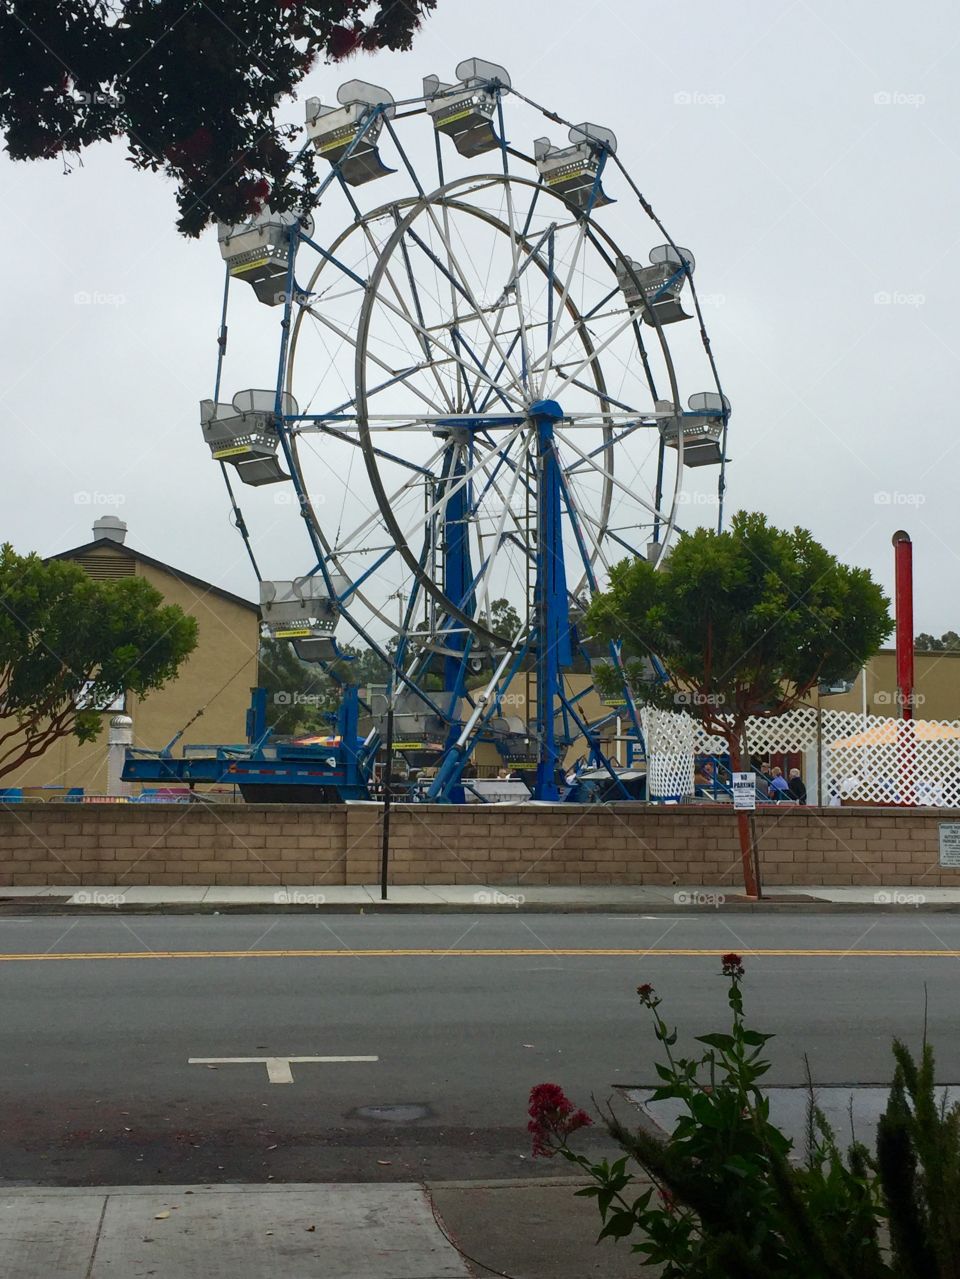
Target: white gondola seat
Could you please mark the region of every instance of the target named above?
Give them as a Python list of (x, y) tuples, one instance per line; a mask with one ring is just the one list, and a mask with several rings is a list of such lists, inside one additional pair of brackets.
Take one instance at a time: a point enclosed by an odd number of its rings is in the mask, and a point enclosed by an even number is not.
[[(230, 403), (216, 403), (210, 399), (201, 401), (201, 425), (204, 438), (214, 459), (234, 465), (242, 482), (254, 486), (289, 480), (290, 476), (284, 472), (276, 455), (279, 443), (275, 412), (275, 392), (271, 390), (245, 390), (237, 394)], [(281, 396), (281, 413), (295, 416), (298, 412), (296, 401), (288, 393)]]
[(227, 265), (230, 276), (250, 283), (259, 301), (272, 306), (285, 302), (291, 249), (296, 253), (297, 237), (291, 238), (291, 229), (300, 224), (308, 235), (312, 234), (313, 224), (309, 215), (302, 217), (294, 212), (275, 213), (268, 209), (237, 225), (218, 224), (218, 239), (221, 254)]
[(348, 585), (346, 577), (332, 574), (330, 589), (321, 575), (306, 576), (290, 580), (265, 580), (260, 582), (260, 605), (261, 617), (271, 638), (291, 640), (298, 657), (306, 661), (330, 662), (344, 657), (337, 646), (334, 634), (341, 610), (337, 596), (345, 592)]
[[(383, 164), (377, 144), (385, 116), (392, 118), (395, 113), (394, 99), (386, 89), (353, 79), (341, 86), (337, 93), (340, 108), (324, 106), (317, 97), (308, 99), (306, 105), (306, 130), (318, 153), (339, 169), (345, 181), (352, 186), (358, 186), (396, 171)], [(364, 130), (371, 113), (381, 108), (376, 118)], [(364, 134), (350, 153), (346, 154), (360, 132)]]
[(683, 435), (683, 465), (693, 467), (719, 464), (723, 459), (723, 431), (731, 411), (729, 401), (714, 391), (690, 395), (688, 402), (689, 411), (678, 413), (670, 401), (658, 401), (656, 406), (661, 436), (669, 447), (678, 448), (681, 431)]
[(492, 123), (498, 100), (497, 86), (510, 87), (510, 77), (502, 66), (473, 58), (461, 62), (456, 69), (457, 83), (450, 85), (442, 83), (436, 75), (430, 75), (423, 79), (426, 112), (431, 116), (436, 130), (451, 137), (460, 155), (471, 158), (497, 148), (501, 143)]
[(542, 181), (551, 189), (562, 195), (579, 209), (596, 208), (613, 202), (596, 182), (603, 152), (615, 153), (617, 145), (616, 138), (612, 131), (603, 127), (587, 123), (571, 127), (568, 135), (571, 145), (564, 148), (554, 147), (548, 138), (536, 139), (534, 145), (535, 162)]
[[(644, 267), (630, 259), (618, 261), (616, 265), (617, 280), (630, 308), (642, 307), (641, 319), (653, 328), (658, 318), (661, 325), (693, 318), (683, 310), (681, 294), (688, 275), (692, 275), (695, 268), (695, 259), (688, 249), (663, 245), (653, 249), (649, 255), (651, 266)], [(642, 306), (644, 297), (648, 305)]]

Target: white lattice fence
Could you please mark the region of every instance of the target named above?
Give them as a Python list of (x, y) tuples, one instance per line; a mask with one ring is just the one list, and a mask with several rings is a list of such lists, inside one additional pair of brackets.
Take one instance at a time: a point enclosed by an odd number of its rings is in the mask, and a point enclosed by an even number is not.
[(647, 797), (654, 799), (675, 799), (694, 793), (694, 720), (684, 712), (662, 711), (646, 707), (640, 710), (641, 725), (647, 752)]
[(833, 711), (824, 713), (823, 736), (824, 795), (866, 803), (891, 803), (927, 806), (960, 807), (960, 722), (920, 720), (910, 721)]
[[(747, 742), (750, 753), (764, 755), (772, 753), (803, 752), (815, 748), (817, 737), (817, 713), (815, 708), (803, 706), (776, 717), (751, 717), (747, 722)], [(701, 723), (697, 723), (694, 728), (697, 754), (726, 754), (727, 748), (725, 739), (707, 734)]]
[[(960, 808), (960, 721), (903, 720), (836, 711), (822, 711), (820, 746), (818, 753), (818, 713), (814, 707), (801, 707), (777, 717), (749, 719), (746, 729), (750, 754), (800, 753), (806, 759), (805, 778), (811, 801), (817, 802), (816, 762), (819, 755), (823, 776), (822, 795), (825, 802), (847, 799), (866, 804), (889, 803)], [(706, 733), (702, 725), (684, 712), (667, 712), (645, 708), (640, 712), (648, 760), (649, 793), (652, 798), (664, 798), (693, 793), (693, 756), (705, 754), (726, 755), (727, 747), (724, 739)]]

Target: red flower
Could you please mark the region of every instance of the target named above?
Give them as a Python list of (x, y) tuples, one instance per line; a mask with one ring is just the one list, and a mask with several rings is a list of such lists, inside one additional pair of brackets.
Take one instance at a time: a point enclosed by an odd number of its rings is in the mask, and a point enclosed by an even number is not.
[(527, 1127), (533, 1138), (533, 1157), (552, 1157), (570, 1134), (583, 1127), (592, 1125), (592, 1119), (581, 1109), (576, 1109), (558, 1084), (546, 1083), (534, 1087), (531, 1091), (528, 1112), (530, 1119)]
[(721, 956), (722, 971), (723, 975), (735, 978), (742, 977), (745, 971), (743, 966), (742, 957), (736, 953), (731, 952)]
[(677, 1205), (675, 1196), (669, 1188), (660, 1188), (658, 1192), (661, 1201), (665, 1211), (673, 1216), (677, 1211)]

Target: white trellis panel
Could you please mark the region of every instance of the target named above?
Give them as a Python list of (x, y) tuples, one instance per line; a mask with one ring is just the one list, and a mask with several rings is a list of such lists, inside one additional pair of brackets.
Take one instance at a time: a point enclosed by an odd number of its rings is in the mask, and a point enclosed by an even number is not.
[(827, 797), (836, 796), (862, 803), (891, 803), (923, 806), (960, 807), (960, 721), (903, 720), (883, 717), (864, 717), (856, 713), (828, 712), (824, 714), (823, 749), (825, 792)]
[[(890, 804), (960, 808), (960, 721), (904, 720), (831, 710), (822, 712), (820, 748), (824, 801), (843, 799), (865, 804)], [(683, 712), (669, 712), (644, 708), (641, 713), (647, 752), (650, 797), (663, 799), (693, 792), (693, 756), (705, 754), (726, 755), (725, 739), (708, 734), (697, 720)], [(746, 726), (750, 754), (801, 753), (812, 766), (817, 754), (818, 718), (815, 707), (800, 707), (775, 718), (751, 718)], [(811, 799), (816, 795), (815, 778), (807, 776)]]
[(695, 724), (693, 718), (682, 712), (661, 711), (650, 707), (640, 709), (641, 726), (646, 748), (648, 797), (652, 799), (678, 799), (694, 793)]

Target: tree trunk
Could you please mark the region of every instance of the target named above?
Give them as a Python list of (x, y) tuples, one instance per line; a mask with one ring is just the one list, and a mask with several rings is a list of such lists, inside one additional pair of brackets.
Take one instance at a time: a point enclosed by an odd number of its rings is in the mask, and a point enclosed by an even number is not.
[[(758, 872), (758, 862), (751, 834), (750, 812), (741, 810), (736, 813), (740, 846), (745, 895), (757, 898), (761, 896)], [(735, 730), (727, 739), (728, 749), (732, 772), (741, 771), (741, 752), (739, 735)]]

